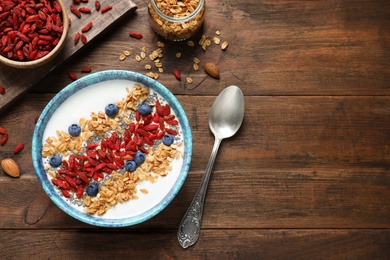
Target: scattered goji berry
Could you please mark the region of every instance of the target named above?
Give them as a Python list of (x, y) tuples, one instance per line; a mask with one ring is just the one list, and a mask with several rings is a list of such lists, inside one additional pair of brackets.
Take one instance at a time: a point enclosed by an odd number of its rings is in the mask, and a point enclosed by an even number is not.
[(81, 70), (82, 73), (89, 73), (93, 70), (89, 67), (83, 67)]
[(136, 39), (140, 39), (144, 37), (143, 36), (141, 33), (135, 32), (130, 32), (129, 35), (134, 38)]
[(78, 10), (82, 13), (91, 13), (91, 10), (89, 8), (85, 7), (80, 7)]
[(14, 148), (13, 153), (15, 154), (19, 153), (24, 147), (24, 144), (22, 143), (20, 143)]
[(7, 134), (6, 130), (2, 127), (0, 127), (0, 134), (4, 135)]
[(112, 9), (112, 6), (110, 5), (106, 5), (108, 6), (105, 6), (101, 8), (101, 12), (102, 14)]
[(4, 87), (0, 85), (0, 94), (4, 95), (5, 93), (5, 88)]
[(79, 10), (74, 5), (70, 5), (70, 8), (71, 12), (79, 18), (81, 18), (81, 14)]
[(74, 37), (74, 43), (75, 45), (79, 42), (81, 34), (78, 32), (77, 32)]
[(180, 72), (177, 68), (173, 68), (173, 73), (176, 79), (180, 81), (181, 80), (181, 76)]
[(0, 144), (1, 146), (5, 144), (8, 138), (8, 134), (4, 134), (0, 140)]
[(81, 37), (81, 40), (83, 44), (86, 44), (88, 41), (85, 34), (83, 32), (80, 37)]
[(75, 73), (71, 71), (69, 71), (68, 74), (69, 78), (75, 81), (76, 80), (78, 79)]
[(90, 22), (86, 24), (81, 30), (82, 33), (88, 32), (92, 27), (93, 23), (91, 22)]
[(101, 4), (99, 0), (96, 0), (95, 3), (95, 7), (96, 11), (99, 11), (101, 6)]

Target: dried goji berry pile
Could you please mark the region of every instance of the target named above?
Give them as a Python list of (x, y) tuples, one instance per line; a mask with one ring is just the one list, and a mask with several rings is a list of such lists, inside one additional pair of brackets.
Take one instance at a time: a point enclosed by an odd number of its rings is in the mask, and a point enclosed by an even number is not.
[(28, 1), (24, 0), (0, 0), (0, 55), (12, 60), (25, 61), (29, 61), (38, 59), (47, 55), (50, 51), (56, 47), (63, 33), (62, 9), (58, 2), (54, 0)]

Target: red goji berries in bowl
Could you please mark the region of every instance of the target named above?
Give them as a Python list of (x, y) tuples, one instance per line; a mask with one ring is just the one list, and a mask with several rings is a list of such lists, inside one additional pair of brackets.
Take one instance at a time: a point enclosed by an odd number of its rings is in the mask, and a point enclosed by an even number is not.
[(32, 156), (35, 171), (44, 190), (56, 205), (74, 218), (92, 225), (107, 227), (120, 227), (133, 225), (146, 221), (159, 213), (170, 203), (180, 190), (186, 178), (190, 165), (192, 153), (192, 136), (190, 126), (185, 113), (179, 102), (171, 92), (157, 81), (139, 73), (121, 70), (109, 70), (91, 74), (73, 82), (56, 95), (43, 111), (38, 121), (33, 135)]
[(34, 68), (42, 65), (46, 63), (59, 53), (63, 46), (68, 33), (69, 25), (68, 15), (62, 0), (31, 1), (23, 0), (5, 0), (0, 2), (0, 62), (12, 67), (19, 68)]

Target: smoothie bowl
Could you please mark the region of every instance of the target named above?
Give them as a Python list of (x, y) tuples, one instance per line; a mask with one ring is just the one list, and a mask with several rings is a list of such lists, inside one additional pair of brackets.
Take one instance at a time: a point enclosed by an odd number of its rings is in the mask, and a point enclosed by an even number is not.
[(157, 81), (138, 73), (120, 70), (108, 70), (86, 76), (70, 84), (55, 96), (44, 109), (37, 123), (33, 138), (32, 153), (34, 168), (42, 187), (54, 203), (67, 214), (83, 222), (93, 225), (107, 227), (119, 227), (135, 225), (151, 218), (163, 210), (175, 197), (184, 183), (190, 166), (192, 153), (192, 135), (188, 120), (182, 106), (172, 93)]

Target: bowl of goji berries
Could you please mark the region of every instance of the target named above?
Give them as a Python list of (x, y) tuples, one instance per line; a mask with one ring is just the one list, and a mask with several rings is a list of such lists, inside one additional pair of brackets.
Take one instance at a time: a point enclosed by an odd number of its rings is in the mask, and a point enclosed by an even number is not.
[(43, 65), (49, 61), (59, 53), (63, 46), (68, 33), (69, 25), (68, 15), (62, 0), (33, 1), (21, 0), (5, 0), (0, 2), (0, 62), (12, 67), (19, 68), (34, 68)]

